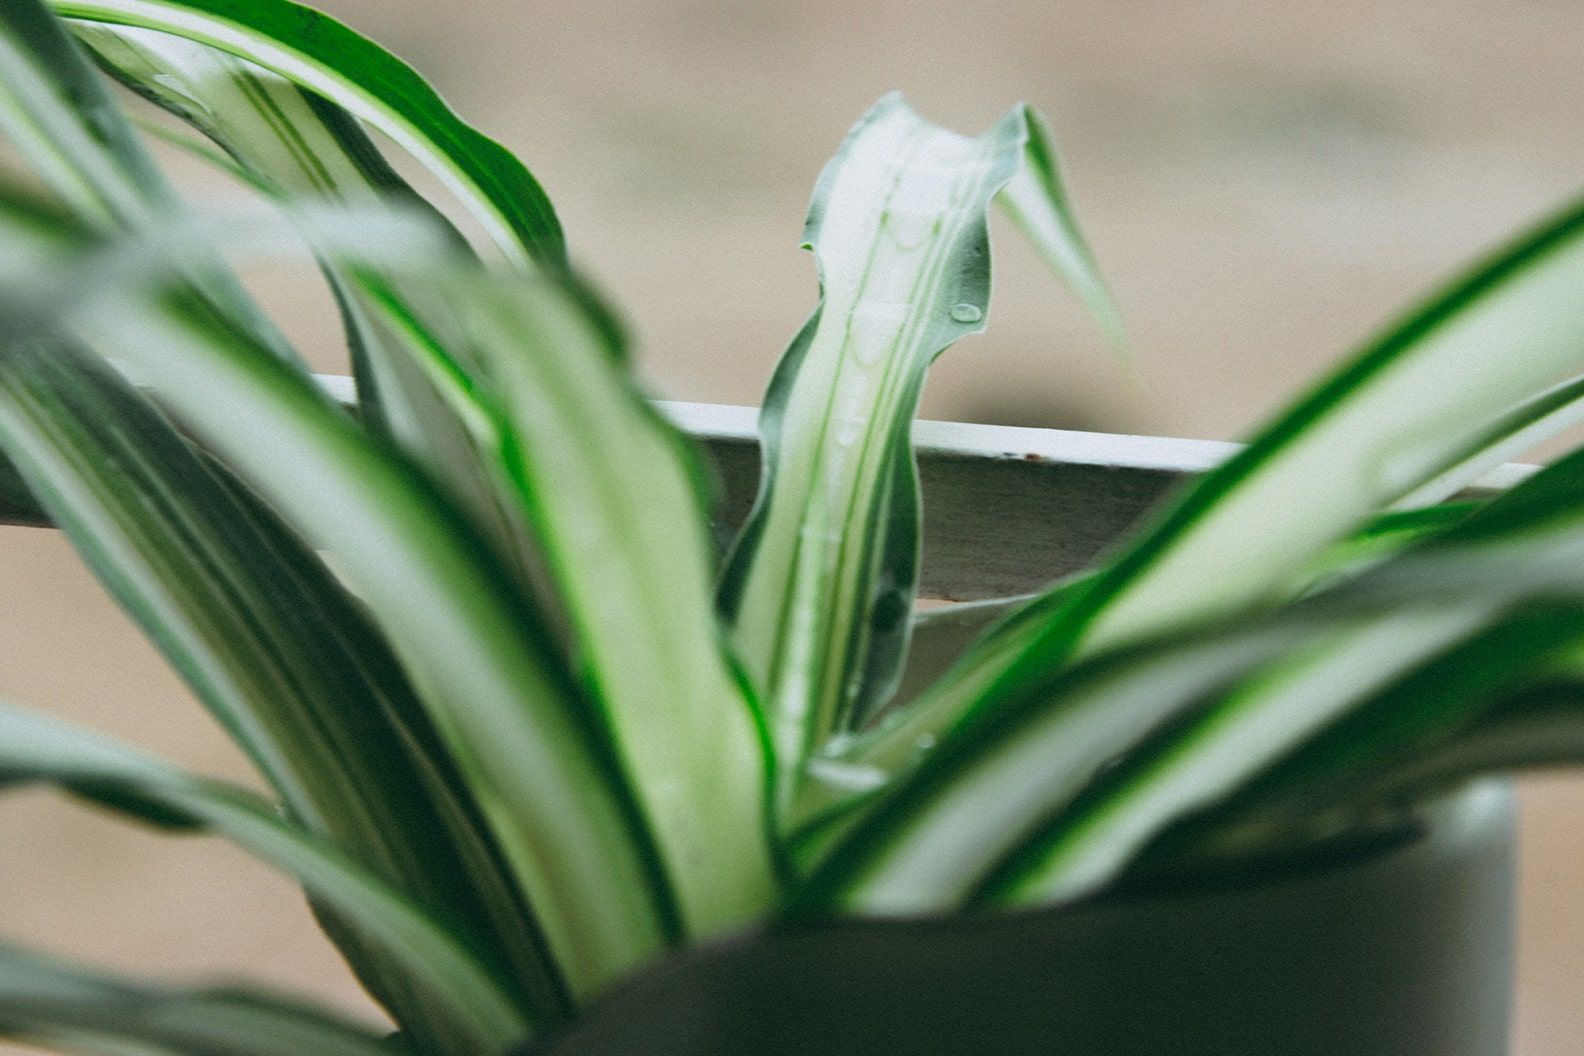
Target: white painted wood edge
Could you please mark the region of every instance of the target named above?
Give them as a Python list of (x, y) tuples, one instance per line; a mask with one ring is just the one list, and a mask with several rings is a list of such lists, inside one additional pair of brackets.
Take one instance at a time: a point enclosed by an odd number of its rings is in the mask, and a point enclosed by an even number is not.
[[(919, 420), (914, 427), (915, 448), (922, 456), (938, 455), (995, 460), (1038, 461), (1109, 468), (1120, 467), (1178, 473), (1202, 473), (1219, 465), (1245, 446), (1234, 442), (928, 420)], [(659, 401), (660, 408), (684, 431), (701, 438), (757, 442), (758, 409), (745, 406)], [(1472, 487), (1481, 490), (1506, 490), (1534, 473), (1538, 466), (1510, 462), (1479, 478)]]
[[(1107, 468), (1127, 468), (1189, 474), (1206, 472), (1228, 459), (1243, 446), (1234, 442), (927, 420), (918, 420), (914, 430), (915, 449), (922, 456), (949, 456), (973, 459), (1052, 462)], [(758, 443), (758, 408), (746, 406), (658, 400), (657, 406), (683, 431), (703, 439)], [(1510, 462), (1481, 477), (1472, 487), (1477, 490), (1504, 491), (1536, 472), (1538, 466)], [(319, 383), (333, 398), (346, 403), (356, 402), (352, 378), (336, 375), (315, 375)]]

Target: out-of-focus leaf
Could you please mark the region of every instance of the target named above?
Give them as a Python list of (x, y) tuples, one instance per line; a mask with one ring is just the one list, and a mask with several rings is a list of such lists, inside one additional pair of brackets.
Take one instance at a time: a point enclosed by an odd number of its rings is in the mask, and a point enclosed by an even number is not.
[[(66, 345), (12, 346), (0, 359), (0, 441), (47, 510), (92, 568), (257, 765), (294, 816), (428, 910), (452, 923), (506, 987), (522, 994), (547, 1027), (565, 1017), (564, 995), (472, 803), (393, 658), (356, 604), (344, 596), (317, 558), (280, 526), (276, 518), (209, 465), (123, 381)], [(425, 1003), (405, 993), (403, 967), (385, 965), (347, 950), (365, 981), (409, 1029), (423, 1034)], [(432, 1037), (444, 1049), (446, 1027), (442, 1024)]]
[(68, 1049), (101, 1051), (104, 1046), (122, 1045), (180, 1056), (403, 1056), (405, 1048), (375, 1034), (369, 1028), (348, 1023), (320, 1011), (261, 994), (225, 990), (160, 987), (120, 978), (0, 943), (0, 1035)]
[(410, 971), (436, 1012), (446, 1014), (452, 1031), (479, 1052), (501, 1052), (526, 1038), (530, 1029), (513, 997), (505, 993), (456, 936), (352, 862), (295, 825), (281, 819), (268, 805), (227, 786), (185, 775), (152, 758), (75, 727), (7, 705), (0, 705), (0, 782), (42, 782), (162, 827), (210, 833), (226, 838), (290, 875)]
[[(599, 722), (542, 632), (535, 610), (490, 557), (488, 548), (425, 477), (361, 429), (300, 370), (274, 357), (188, 291), (166, 289), (159, 277), (180, 267), (182, 243), (205, 232), (173, 224), (157, 241), (136, 240), (85, 253), (36, 278), (35, 296), (13, 306), (0, 323), (6, 344), (33, 337), (42, 320), (66, 321), (82, 343), (101, 352), (324, 558), (346, 589), (365, 603), (367, 614), (409, 676), (426, 713), (458, 768), (575, 995), (596, 991), (665, 946), (675, 930), (671, 895), (643, 824)], [(320, 247), (333, 242), (337, 256), (375, 250), (386, 261), (424, 253), (433, 245), (397, 215), (322, 210), (296, 219)], [(256, 233), (235, 222), (232, 237), (282, 240), (279, 220)], [(79, 283), (86, 269), (98, 277), (91, 285)]]
[(556, 280), (528, 281), (461, 272), (426, 283), (433, 293), (419, 314), (437, 318), (436, 300), (450, 305), (500, 406), (498, 464), (502, 487), (521, 502), (570, 621), (578, 665), (598, 705), (676, 894), (686, 929), (703, 936), (742, 925), (769, 912), (777, 896), (766, 806), (771, 765), (752, 693), (732, 662), (713, 609), (714, 559), (692, 448), (635, 387), (623, 350), (617, 346), (589, 292)]
[[(125, 85), (208, 136), (263, 192), (285, 201), (385, 202), (431, 216), (440, 231), (455, 233), (390, 167), (357, 121), (334, 104), (268, 70), (219, 49), (167, 33), (127, 26), (76, 22), (76, 32), (104, 67)], [(364, 282), (331, 259), (321, 260), (347, 326), (361, 417), (387, 434), (423, 465), (478, 523), (526, 585), (544, 582), (538, 551), (527, 537), (521, 509), (498, 489), (489, 465), (500, 441), (472, 364), (415, 316), (401, 275), (377, 272), (381, 301), (372, 304)], [(460, 235), (455, 235), (457, 256), (467, 257)]]
[[(42, 0), (8, 0), (0, 9), (0, 130), (79, 217), (102, 227), (157, 231), (177, 212), (177, 199), (143, 149), (104, 82)], [(186, 275), (241, 327), (279, 356), (292, 359), (295, 355), (273, 324), (252, 304), (237, 282), (214, 257), (195, 253)]]
[(461, 120), (417, 73), (386, 50), (326, 15), (287, 0), (49, 0), (53, 9), (69, 19), (158, 30), (219, 48), (272, 71), (337, 104), (397, 141), (446, 183), (511, 258), (560, 268), (566, 259), (563, 235), (547, 196), (525, 167), (504, 148)]

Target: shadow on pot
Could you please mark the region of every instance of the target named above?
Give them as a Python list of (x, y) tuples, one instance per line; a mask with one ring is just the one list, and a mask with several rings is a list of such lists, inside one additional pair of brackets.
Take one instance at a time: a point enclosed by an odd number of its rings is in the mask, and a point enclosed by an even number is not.
[(1126, 892), (1072, 909), (902, 921), (850, 920), (789, 924), (679, 954), (636, 977), (596, 1004), (575, 1028), (532, 1056), (877, 1056), (957, 1053), (990, 1056), (1499, 1056), (1506, 1052), (1512, 977), (1514, 834), (1512, 795), (1506, 783), (1484, 781), (1428, 806), (1414, 830), (1370, 853), (1314, 862), (1252, 884), (1200, 885), (1169, 893)]

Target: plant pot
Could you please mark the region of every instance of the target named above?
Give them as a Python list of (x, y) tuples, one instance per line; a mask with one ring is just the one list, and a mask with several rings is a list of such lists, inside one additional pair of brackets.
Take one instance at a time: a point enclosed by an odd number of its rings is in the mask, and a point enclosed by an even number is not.
[(1234, 881), (1200, 880), (1162, 891), (1128, 890), (1070, 909), (907, 921), (840, 920), (786, 925), (676, 955), (608, 994), (576, 1028), (543, 1051), (549, 1056), (704, 1056), (802, 1054), (825, 1056), (939, 1053), (1100, 1056), (1494, 1056), (1505, 1053), (1512, 972), (1514, 827), (1511, 791), (1504, 782), (1482, 782), (1445, 796), (1385, 837)]

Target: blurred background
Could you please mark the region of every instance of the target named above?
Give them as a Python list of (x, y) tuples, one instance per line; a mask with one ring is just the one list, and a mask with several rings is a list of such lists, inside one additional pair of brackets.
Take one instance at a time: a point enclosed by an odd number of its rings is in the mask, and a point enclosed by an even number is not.
[[(924, 413), (933, 418), (1236, 439), (1402, 306), (1505, 233), (1533, 221), (1583, 187), (1584, 7), (1575, 0), (1360, 0), (987, 2), (635, 0), (526, 4), (503, 0), (319, 0), (319, 5), (395, 50), (428, 75), (461, 113), (523, 156), (556, 201), (576, 258), (624, 305), (655, 388), (671, 398), (751, 404), (816, 295), (811, 260), (796, 247), (811, 182), (851, 121), (881, 93), (900, 87), (927, 117), (965, 131), (982, 129), (1018, 98), (1043, 108), (1056, 128), (1079, 213), (1130, 325), (1138, 376), (1119, 370), (1066, 297), (1004, 229), (996, 245), (996, 295), (989, 334), (952, 349), (933, 374)], [(0, 932), (130, 969), (259, 977), (356, 1007), (360, 995), (313, 928), (294, 889), (220, 846), (150, 836), (30, 793), (0, 803)], [(76, 717), (210, 771), (243, 777), (241, 762), (53, 534), (4, 528), (0, 541), (0, 693)], [(1584, 779), (1561, 775), (1524, 781), (1521, 973), (1516, 1050), (1521, 1056), (1568, 1056), (1584, 1034), (1584, 872)], [(321, 369), (343, 369), (322, 295), (279, 276), (261, 286)]]

